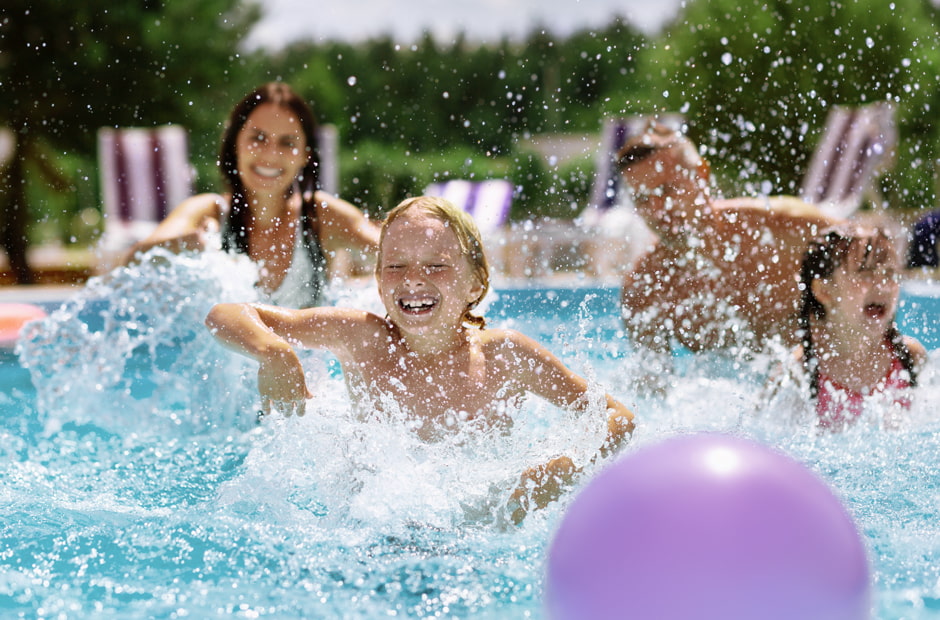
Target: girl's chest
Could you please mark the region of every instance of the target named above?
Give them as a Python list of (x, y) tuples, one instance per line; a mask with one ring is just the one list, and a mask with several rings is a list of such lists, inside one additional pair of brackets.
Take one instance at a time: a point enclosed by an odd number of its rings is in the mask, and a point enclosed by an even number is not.
[(371, 406), (381, 407), (391, 405), (399, 408), (409, 416), (426, 423), (447, 426), (489, 419), (501, 411), (519, 395), (504, 372), (484, 362), (465, 359), (440, 360), (432, 364), (408, 364), (406, 360), (394, 365), (361, 366), (346, 374), (346, 379), (352, 392), (368, 400)]

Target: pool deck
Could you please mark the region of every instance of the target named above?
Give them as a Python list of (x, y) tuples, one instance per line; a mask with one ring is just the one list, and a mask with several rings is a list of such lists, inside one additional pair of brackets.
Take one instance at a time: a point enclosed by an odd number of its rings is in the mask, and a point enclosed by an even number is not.
[[(614, 247), (609, 243), (592, 248), (582, 235), (576, 235), (567, 229), (571, 236), (547, 248), (532, 248), (504, 234), (490, 250), (493, 287), (505, 289), (518, 288), (598, 286), (604, 287), (619, 286), (625, 265), (630, 264), (637, 251), (635, 247)], [(60, 245), (49, 245), (30, 248), (28, 258), (36, 284), (18, 285), (8, 265), (7, 258), (0, 249), (0, 303), (32, 302), (51, 303), (63, 301), (80, 289), (89, 278), (110, 270), (115, 264), (114, 257), (94, 248), (78, 248)], [(856, 213), (851, 219), (870, 225), (881, 225), (901, 239), (919, 213), (888, 213), (881, 211)], [(921, 269), (907, 273), (906, 284), (918, 289), (917, 281), (925, 282), (927, 290), (935, 291), (940, 269)], [(556, 262), (557, 254), (563, 259)]]

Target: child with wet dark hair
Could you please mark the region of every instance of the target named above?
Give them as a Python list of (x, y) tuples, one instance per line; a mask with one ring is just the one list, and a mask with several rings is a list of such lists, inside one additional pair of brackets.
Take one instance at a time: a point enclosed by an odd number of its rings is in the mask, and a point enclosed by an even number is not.
[(845, 224), (826, 229), (811, 241), (802, 262), (799, 285), (801, 292), (800, 325), (800, 344), (795, 351), (795, 356), (808, 379), (809, 393), (814, 402), (818, 426), (823, 429), (840, 430), (855, 422), (862, 414), (868, 401), (878, 397), (894, 412), (911, 408), (910, 389), (916, 385), (918, 371), (927, 358), (926, 350), (920, 342), (899, 332), (895, 319), (900, 290), (897, 274), (901, 264), (897, 248), (884, 231)]

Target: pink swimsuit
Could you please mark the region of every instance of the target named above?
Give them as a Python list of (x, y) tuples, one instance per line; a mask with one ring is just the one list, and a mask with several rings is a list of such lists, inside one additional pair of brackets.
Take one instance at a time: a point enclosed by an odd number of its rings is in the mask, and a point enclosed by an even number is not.
[(875, 394), (893, 393), (895, 404), (905, 409), (910, 409), (911, 400), (906, 390), (911, 385), (900, 359), (895, 356), (886, 376), (868, 395), (852, 390), (841, 385), (820, 373), (818, 380), (818, 389), (816, 409), (820, 427), (837, 430), (854, 421), (863, 413), (865, 398)]

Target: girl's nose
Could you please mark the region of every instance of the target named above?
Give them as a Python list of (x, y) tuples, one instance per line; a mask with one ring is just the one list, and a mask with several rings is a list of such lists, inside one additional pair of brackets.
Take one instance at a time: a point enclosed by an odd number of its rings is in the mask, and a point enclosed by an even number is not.
[(423, 272), (421, 268), (416, 266), (410, 266), (405, 269), (403, 276), (407, 286), (416, 286), (423, 285)]

